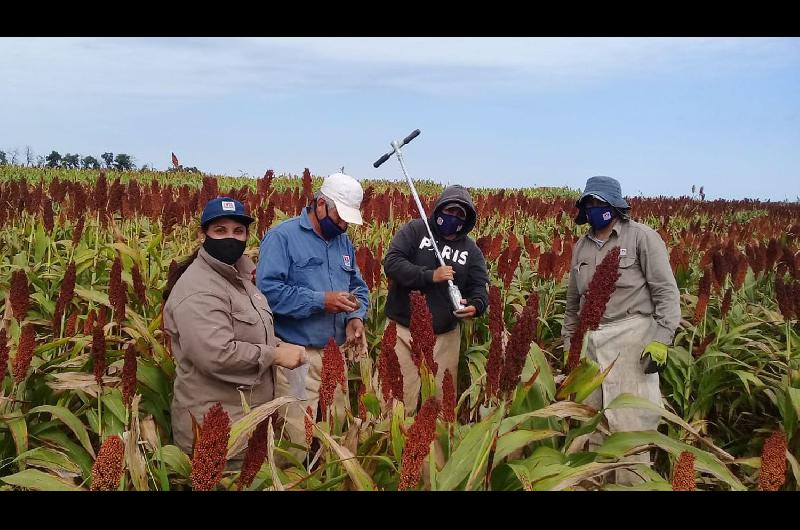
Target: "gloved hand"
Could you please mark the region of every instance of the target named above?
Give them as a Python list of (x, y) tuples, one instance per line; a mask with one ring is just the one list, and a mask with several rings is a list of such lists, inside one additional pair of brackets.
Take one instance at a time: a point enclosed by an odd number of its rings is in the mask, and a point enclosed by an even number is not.
[(659, 372), (665, 368), (667, 359), (668, 345), (657, 341), (652, 341), (643, 350), (640, 362), (644, 365), (644, 373), (649, 374)]

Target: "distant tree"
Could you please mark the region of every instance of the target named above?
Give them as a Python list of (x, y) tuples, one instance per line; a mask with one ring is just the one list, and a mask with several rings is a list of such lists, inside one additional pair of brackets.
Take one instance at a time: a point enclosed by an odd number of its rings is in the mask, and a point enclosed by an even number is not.
[(110, 152), (106, 152), (101, 155), (101, 159), (105, 162), (105, 167), (108, 168), (112, 167), (112, 165), (114, 161), (114, 157), (113, 153)]
[(40, 167), (40, 168), (45, 166), (46, 158), (46, 157), (42, 155), (39, 155), (37, 156), (36, 167)]
[(6, 154), (4, 151), (0, 150), (0, 165), (7, 165), (7, 161)]
[(80, 167), (80, 158), (78, 154), (72, 154), (66, 153), (62, 158), (62, 166), (71, 169), (76, 169)]
[(18, 164), (19, 156), (19, 149), (15, 147), (10, 152), (11, 157), (10, 160), (10, 164), (12, 165), (16, 165)]
[(26, 146), (25, 150), (26, 164), (28, 166), (33, 166), (35, 156), (31, 146)]
[(120, 154), (117, 154), (114, 160), (114, 165), (115, 169), (120, 170), (128, 171), (134, 169), (135, 166), (130, 156), (121, 152)]
[(89, 155), (81, 159), (81, 164), (83, 169), (100, 169), (100, 164), (98, 160), (93, 156)]
[(52, 151), (46, 158), (47, 163), (47, 167), (54, 168), (59, 167), (62, 159), (61, 155), (56, 151)]

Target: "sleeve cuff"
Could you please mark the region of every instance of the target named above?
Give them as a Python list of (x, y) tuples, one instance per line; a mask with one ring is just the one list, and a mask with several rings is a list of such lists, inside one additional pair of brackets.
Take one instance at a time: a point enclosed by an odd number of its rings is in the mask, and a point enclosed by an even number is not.
[(275, 352), (276, 348), (272, 346), (260, 344), (256, 346), (259, 348), (258, 371), (254, 384), (260, 382), (268, 369), (271, 368), (274, 363), (275, 357)]
[(483, 300), (479, 298), (476, 298), (469, 300), (469, 304), (474, 305), (476, 308), (476, 316), (481, 316), (485, 311), (486, 307), (484, 304)]
[(669, 346), (672, 345), (673, 340), (674, 336), (674, 332), (660, 325), (659, 325), (652, 340), (660, 342)]
[(433, 284), (433, 277), (434, 271), (430, 269), (427, 269), (423, 271), (423, 275), (424, 283), (427, 285)]
[(319, 311), (324, 311), (325, 307), (325, 293), (321, 291), (314, 291), (314, 308)]

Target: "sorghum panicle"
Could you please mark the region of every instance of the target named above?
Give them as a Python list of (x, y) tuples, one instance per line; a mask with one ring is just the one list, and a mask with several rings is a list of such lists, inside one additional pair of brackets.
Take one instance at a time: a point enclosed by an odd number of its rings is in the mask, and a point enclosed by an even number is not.
[(251, 485), (257, 473), (263, 464), (267, 456), (268, 434), (269, 421), (271, 420), (271, 415), (259, 423), (249, 440), (245, 456), (241, 467), (241, 471), (237, 483), (237, 489), (241, 491)]
[(24, 380), (26, 376), (31, 363), (36, 345), (36, 337), (33, 325), (29, 323), (23, 326), (20, 334), (19, 343), (14, 361), (14, 381), (18, 384)]
[(426, 364), (433, 374), (437, 374), (438, 366), (433, 357), (433, 353), (436, 341), (436, 337), (433, 330), (432, 317), (424, 294), (419, 291), (412, 291), (410, 294), (410, 311), (411, 309), (409, 330), (411, 336), (412, 358), (419, 369), (424, 358)]
[(198, 439), (196, 443), (192, 460), (192, 468), (191, 475), (192, 489), (198, 491), (209, 491), (214, 489), (222, 477), (227, 458), (227, 449), (230, 433), (230, 418), (219, 401), (208, 410), (204, 417)]
[(381, 347), (378, 362), (378, 374), (381, 392), (385, 402), (389, 403), (392, 397), (400, 401), (404, 400), (403, 389), (403, 378), (395, 348), (397, 336), (396, 321), (390, 320), (384, 332), (381, 342)]
[(584, 302), (579, 313), (579, 322), (575, 333), (570, 340), (570, 350), (568, 360), (567, 372), (571, 372), (578, 365), (584, 336), (588, 331), (597, 329), (602, 319), (606, 306), (616, 287), (616, 282), (620, 275), (619, 269), (620, 253), (620, 247), (615, 247), (610, 250), (597, 267), (584, 296)]
[(12, 315), (19, 321), (24, 320), (30, 305), (30, 296), (27, 276), (24, 270), (20, 269), (12, 273), (10, 292), (10, 303), (12, 311)]
[(400, 473), (400, 479), (397, 490), (406, 490), (415, 488), (421, 476), (421, 469), (425, 458), (429, 452), (431, 442), (434, 440), (436, 432), (436, 420), (441, 406), (435, 397), (431, 397), (423, 404), (407, 434), (405, 447), (403, 451)]
[(106, 438), (103, 442), (99, 450), (95, 461), (92, 468), (92, 478), (91, 491), (114, 491), (118, 489), (123, 470), (124, 452), (124, 444), (121, 438), (115, 434)]
[(688, 451), (682, 451), (674, 469), (672, 484), (673, 491), (695, 491), (696, 485), (694, 463), (695, 459), (694, 455)]
[(759, 475), (759, 489), (762, 491), (777, 491), (786, 482), (786, 454), (787, 444), (786, 435), (780, 431), (774, 431), (766, 440), (762, 449), (761, 464), (761, 469)]
[(345, 363), (343, 355), (331, 336), (323, 351), (321, 378), (319, 394), (319, 403), (323, 414), (323, 418), (327, 417), (328, 409), (334, 402), (334, 393), (338, 385), (342, 385), (343, 390), (346, 384)]

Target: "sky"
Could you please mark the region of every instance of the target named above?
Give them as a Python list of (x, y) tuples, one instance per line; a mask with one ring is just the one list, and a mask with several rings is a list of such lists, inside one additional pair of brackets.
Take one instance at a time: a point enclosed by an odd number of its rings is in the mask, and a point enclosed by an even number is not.
[(620, 180), (625, 195), (690, 195), (692, 185), (703, 186), (707, 198), (750, 198), (800, 201), (800, 38), (519, 38), (456, 37), (184, 38), (140, 38), (0, 38), (0, 150), (32, 148), (38, 156), (55, 151), (99, 157), (103, 152), (128, 153), (138, 163), (165, 170), (174, 151), (182, 164), (215, 174), (259, 177), (269, 168), (280, 174), (301, 174), (306, 166), (317, 176), (340, 170), (359, 178), (398, 179), (403, 177), (395, 157), (376, 170), (371, 164), (415, 128), (422, 134), (402, 150), (411, 177), (481, 187), (566, 186), (581, 190), (590, 175), (608, 175)]

